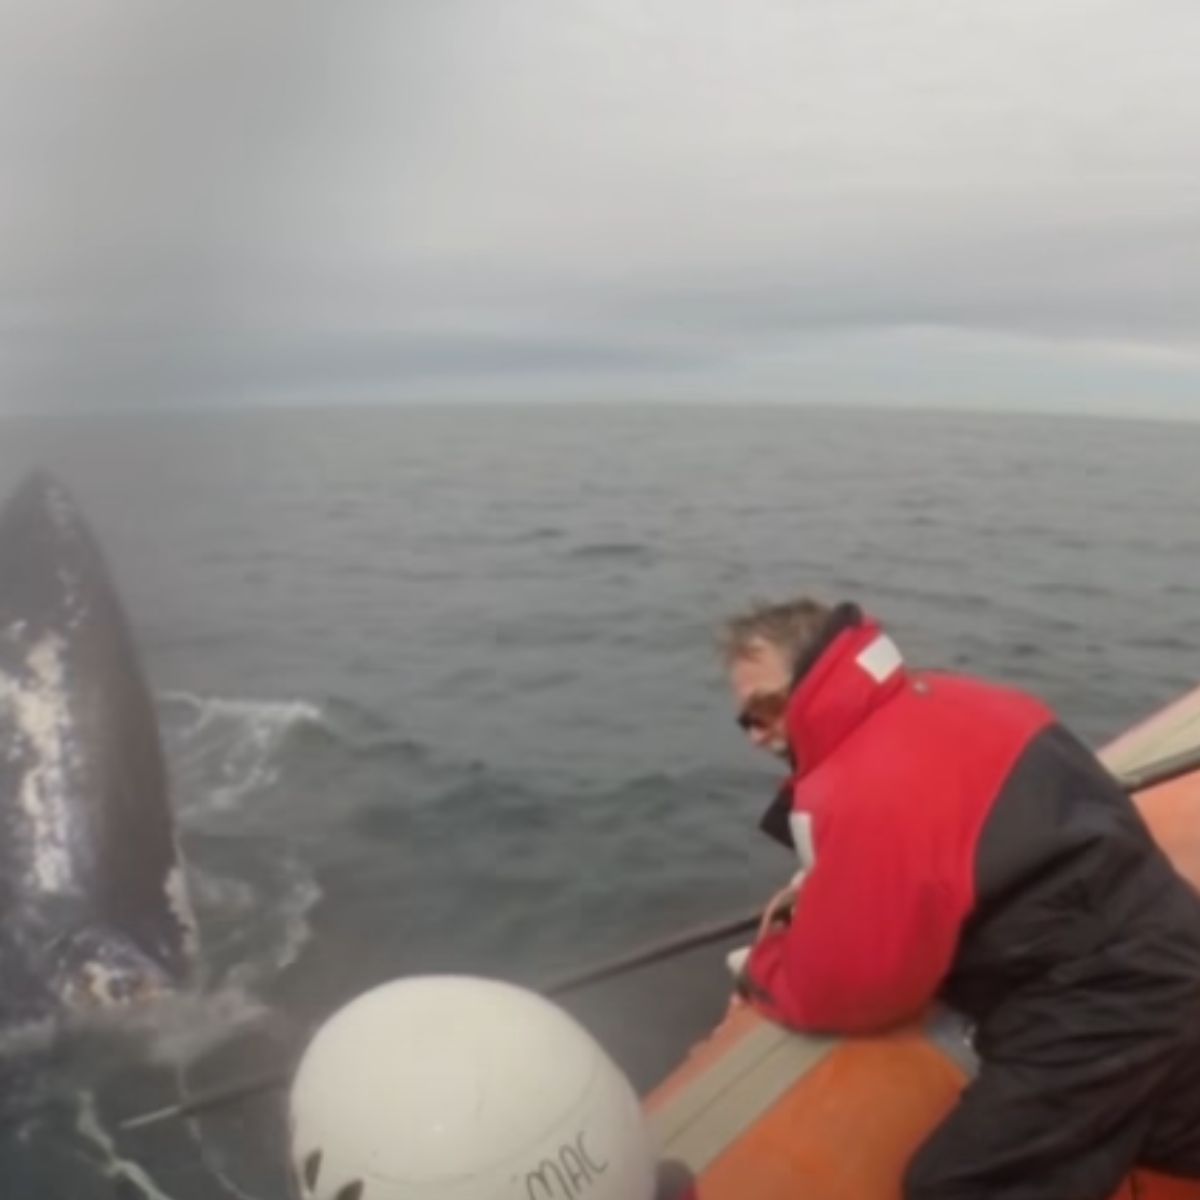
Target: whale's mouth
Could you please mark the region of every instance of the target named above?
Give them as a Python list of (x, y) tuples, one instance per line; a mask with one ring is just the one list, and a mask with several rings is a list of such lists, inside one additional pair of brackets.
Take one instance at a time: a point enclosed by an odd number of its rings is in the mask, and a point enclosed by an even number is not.
[(119, 932), (105, 929), (90, 929), (75, 934), (57, 947), (53, 988), (59, 1000), (66, 1008), (79, 1012), (111, 1010), (143, 1004), (176, 993), (180, 983), (169, 970)]
[(92, 961), (83, 964), (64, 983), (60, 993), (64, 1003), (74, 1010), (103, 1010), (145, 1003), (160, 998), (174, 990), (174, 983), (157, 965), (147, 960), (135, 967), (129, 964), (115, 967), (107, 963)]

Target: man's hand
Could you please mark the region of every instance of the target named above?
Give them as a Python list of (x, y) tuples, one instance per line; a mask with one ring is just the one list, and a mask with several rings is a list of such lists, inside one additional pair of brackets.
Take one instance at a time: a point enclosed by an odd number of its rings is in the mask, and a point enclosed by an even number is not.
[[(798, 889), (798, 882), (794, 880), (772, 896), (764, 910), (755, 941), (777, 928), (786, 925), (790, 920)], [(747, 945), (731, 951), (726, 958), (726, 964), (735, 982), (726, 1016), (746, 1003), (749, 989), (749, 978), (745, 968), (753, 946)]]
[(775, 894), (766, 906), (758, 931), (758, 940), (773, 931), (775, 925), (787, 925), (790, 921), (797, 894), (797, 885), (793, 882)]

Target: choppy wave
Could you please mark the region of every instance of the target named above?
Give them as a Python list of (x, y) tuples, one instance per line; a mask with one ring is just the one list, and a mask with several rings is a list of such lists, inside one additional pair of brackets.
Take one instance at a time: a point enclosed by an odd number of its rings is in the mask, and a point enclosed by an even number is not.
[[(164, 728), (176, 773), (189, 780), (203, 780), (203, 787), (192, 787), (184, 792), (184, 803), (202, 803), (206, 808), (222, 811), (237, 808), (253, 796), (275, 786), (280, 778), (280, 764), (283, 748), (294, 731), (306, 726), (323, 727), (325, 718), (317, 705), (306, 701), (231, 700), (227, 698), (195, 696), (187, 692), (168, 692), (160, 698), (164, 708)], [(173, 717), (180, 711), (183, 720)]]
[(97, 1156), (96, 1167), (99, 1173), (115, 1185), (126, 1184), (147, 1200), (173, 1200), (167, 1193), (162, 1190), (142, 1165), (121, 1155), (112, 1136), (101, 1121), (93, 1095), (89, 1092), (80, 1093), (76, 1121), (76, 1129), (87, 1144), (93, 1148)]
[[(0, 1176), (11, 1182), (13, 1174), (29, 1183), (42, 1179), (49, 1163), (62, 1155), (71, 1166), (66, 1195), (116, 1195), (143, 1200), (177, 1200), (175, 1189), (159, 1179), (162, 1153), (146, 1155), (142, 1144), (125, 1142), (113, 1112), (128, 1116), (130, 1104), (155, 1108), (186, 1093), (187, 1071), (220, 1048), (274, 1025), (270, 1011), (250, 994), (227, 987), (216, 993), (178, 993), (135, 1008), (89, 1013), (4, 1032), (5, 1086), (22, 1085), (18, 1096), (6, 1096), (0, 1119)], [(199, 1161), (204, 1164), (201, 1194), (206, 1198), (226, 1194), (249, 1197), (209, 1161), (210, 1157), (197, 1142)], [(160, 1081), (152, 1092), (142, 1090), (150, 1080)], [(30, 1196), (43, 1194), (36, 1185)], [(131, 1091), (126, 1080), (138, 1081)]]
[(211, 983), (252, 992), (296, 961), (311, 935), (309, 915), (321, 894), (314, 875), (297, 850), (290, 827), (268, 807), (259, 817), (256, 812), (274, 796), (284, 805), (292, 782), (288, 771), (303, 731), (318, 731), (335, 743), (338, 739), (321, 705), (308, 700), (212, 697), (178, 691), (161, 694), (164, 736), (176, 787), (180, 820), (188, 859), (189, 890), (200, 923), (207, 977)]
[(202, 992), (181, 991), (164, 996), (147, 1005), (109, 1013), (91, 1022), (87, 1029), (92, 1034), (103, 1033), (113, 1038), (126, 1040), (135, 1047), (138, 1061), (163, 1067), (184, 1068), (252, 1028), (270, 1020), (272, 1015), (271, 1009), (248, 989), (227, 982), (217, 990)]
[(312, 702), (304, 700), (273, 700), (246, 698), (204, 697), (184, 691), (165, 691), (160, 697), (166, 704), (176, 704), (195, 710), (197, 728), (213, 720), (225, 718), (239, 720), (254, 724), (263, 723), (273, 728), (286, 728), (296, 723), (307, 722), (320, 723), (323, 719), (321, 708)]
[(0, 1033), (0, 1059), (14, 1063), (35, 1061), (38, 1056), (54, 1051), (57, 1061), (78, 1060), (92, 1073), (103, 1073), (106, 1064), (117, 1066), (136, 1063), (184, 1068), (226, 1042), (272, 1017), (271, 1009), (248, 988), (230, 982), (208, 991), (181, 989), (132, 1006), (82, 1010), (10, 1026)]
[(655, 552), (651, 546), (640, 542), (628, 541), (599, 541), (573, 547), (565, 552), (565, 557), (578, 560), (597, 559), (630, 560), (646, 561), (654, 558)]
[(263, 943), (260, 952), (236, 962), (228, 971), (227, 980), (247, 989), (262, 985), (291, 966), (298, 960), (312, 933), (310, 914), (322, 896), (322, 890), (305, 866), (290, 857), (277, 864), (285, 883), (275, 891), (265, 915), (262, 900), (252, 886), (236, 880), (225, 881), (231, 891), (238, 887), (247, 901), (237, 907), (249, 918), (255, 913), (271, 925), (270, 939), (260, 939)]
[[(181, 710), (187, 715), (179, 728), (172, 731), (169, 722), (167, 728), (181, 761), (176, 766), (205, 776), (206, 788), (195, 793), (210, 809), (225, 810), (237, 807), (254, 794), (269, 789), (279, 781), (279, 756), (289, 736), (298, 728), (326, 726), (321, 708), (311, 702), (201, 697), (185, 692), (167, 692), (160, 698), (169, 715), (172, 710)], [(192, 767), (192, 759), (205, 760), (197, 767)]]

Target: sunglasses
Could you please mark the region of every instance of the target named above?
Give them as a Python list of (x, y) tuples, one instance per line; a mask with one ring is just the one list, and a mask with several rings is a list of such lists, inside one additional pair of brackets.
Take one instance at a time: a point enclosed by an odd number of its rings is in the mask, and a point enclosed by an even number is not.
[(736, 722), (743, 732), (749, 733), (755, 730), (764, 730), (776, 722), (783, 714), (787, 706), (789, 694), (785, 689), (777, 692), (755, 695), (749, 699), (736, 716)]

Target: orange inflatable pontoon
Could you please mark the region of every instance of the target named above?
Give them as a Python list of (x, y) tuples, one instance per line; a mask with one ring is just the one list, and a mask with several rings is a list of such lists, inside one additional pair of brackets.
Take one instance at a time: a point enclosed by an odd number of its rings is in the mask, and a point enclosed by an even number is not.
[[(975, 1065), (964, 1025), (951, 1013), (936, 1011), (921, 1025), (874, 1038), (818, 1038), (800, 1035), (766, 1021), (746, 1007), (735, 1010), (644, 1102), (658, 1141), (662, 1170), (659, 1200), (899, 1200), (904, 1170), (914, 1151), (956, 1102)], [(1200, 888), (1200, 687), (1106, 746), (1100, 756), (1116, 775), (1133, 780), (1159, 763), (1177, 764), (1182, 774), (1134, 793), (1150, 829), (1184, 876)], [(1200, 1184), (1137, 1169), (1112, 1200), (1200, 1200)]]

